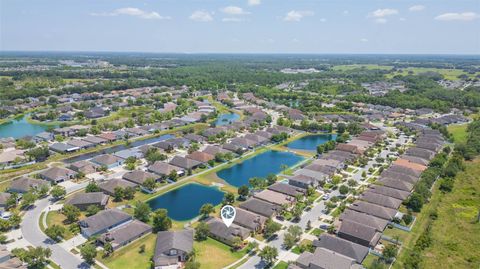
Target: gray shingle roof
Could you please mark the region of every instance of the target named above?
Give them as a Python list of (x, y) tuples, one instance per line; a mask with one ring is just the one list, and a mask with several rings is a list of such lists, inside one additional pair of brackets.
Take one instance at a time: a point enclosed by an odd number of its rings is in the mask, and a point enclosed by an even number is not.
[(358, 263), (362, 263), (362, 262), (369, 252), (369, 249), (366, 247), (349, 241), (332, 235), (322, 234), (319, 239), (314, 241), (313, 244), (316, 247), (321, 247), (341, 254), (356, 260)]
[(155, 266), (169, 264), (170, 258), (162, 254), (172, 249), (180, 250), (184, 252), (189, 253), (193, 250), (193, 230), (183, 230), (181, 231), (164, 231), (158, 232), (157, 237), (155, 251), (153, 259)]

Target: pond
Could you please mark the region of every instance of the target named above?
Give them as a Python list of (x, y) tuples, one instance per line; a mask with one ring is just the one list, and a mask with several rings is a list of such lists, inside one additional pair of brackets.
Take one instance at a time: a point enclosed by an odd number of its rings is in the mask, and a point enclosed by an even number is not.
[(218, 117), (216, 122), (215, 123), (216, 126), (221, 126), (230, 124), (240, 119), (240, 115), (235, 113), (230, 113), (228, 114), (220, 114)]
[(286, 165), (290, 167), (303, 160), (305, 158), (290, 152), (269, 150), (252, 158), (248, 159), (229, 168), (227, 168), (217, 172), (217, 176), (221, 178), (230, 184), (237, 187), (244, 185), (249, 185), (248, 180), (253, 177), (265, 177), (270, 174), (276, 174), (280, 173), (282, 169), (281, 166)]
[[(49, 127), (48, 125), (38, 124), (33, 124), (26, 121), (27, 114), (18, 119), (14, 119), (6, 123), (0, 124), (0, 138), (10, 137), (17, 138), (21, 138), (27, 136), (34, 136), (39, 133), (46, 131)], [(56, 125), (52, 127), (57, 127)]]
[(291, 149), (314, 151), (316, 150), (317, 146), (325, 143), (331, 140), (335, 140), (337, 136), (336, 134), (314, 134), (316, 135), (311, 135), (305, 136), (289, 143), (286, 146)]
[(210, 203), (214, 206), (220, 204), (223, 199), (224, 193), (215, 187), (210, 187), (194, 183), (191, 183), (163, 194), (152, 199), (147, 202), (153, 211), (160, 208), (164, 208), (168, 210), (168, 216), (174, 220), (179, 221), (187, 221), (199, 215), (200, 208), (206, 203)]

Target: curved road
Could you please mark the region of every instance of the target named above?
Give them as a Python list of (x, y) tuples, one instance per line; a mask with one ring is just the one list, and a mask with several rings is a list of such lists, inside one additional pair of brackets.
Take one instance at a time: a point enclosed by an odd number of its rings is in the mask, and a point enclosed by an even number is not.
[(52, 240), (41, 231), (39, 224), (41, 213), (48, 207), (52, 205), (52, 200), (48, 197), (35, 202), (35, 207), (27, 211), (23, 218), (22, 222), (20, 226), (22, 234), (25, 240), (37, 248), (39, 246), (51, 249), (52, 253), (51, 259), (63, 269), (67, 269), (90, 268), (90, 266), (81, 259)]

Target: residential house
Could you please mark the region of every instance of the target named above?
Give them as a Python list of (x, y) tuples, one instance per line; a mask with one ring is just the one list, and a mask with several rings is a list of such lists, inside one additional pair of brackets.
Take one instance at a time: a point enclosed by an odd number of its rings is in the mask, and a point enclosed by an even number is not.
[(246, 201), (240, 204), (239, 207), (246, 210), (263, 216), (269, 218), (276, 216), (281, 210), (281, 206), (261, 200), (253, 198), (251, 198)]
[(372, 248), (376, 246), (381, 237), (381, 233), (376, 230), (375, 228), (359, 223), (348, 220), (343, 220), (337, 234), (339, 237), (355, 243), (359, 244), (363, 246)]
[(260, 200), (261, 200), (281, 206), (285, 206), (289, 207), (292, 206), (295, 201), (295, 198), (284, 194), (267, 189), (260, 192), (254, 194), (254, 197)]
[(211, 218), (205, 222), (209, 225), (210, 238), (211, 237), (217, 240), (230, 246), (234, 246), (233, 245), (235, 241), (235, 238), (240, 238), (243, 242), (250, 234), (250, 230), (232, 223), (230, 226), (226, 226), (222, 220), (215, 218)]
[(180, 268), (184, 265), (181, 265), (186, 262), (189, 255), (193, 250), (193, 230), (183, 230), (179, 231), (162, 231), (157, 233), (157, 236), (155, 250), (153, 258), (153, 265), (154, 269), (161, 269)]
[(133, 220), (127, 223), (116, 227), (102, 234), (97, 240), (97, 242), (104, 246), (107, 242), (111, 244), (114, 250), (116, 250), (152, 232), (152, 227), (149, 225), (138, 220)]
[(200, 166), (202, 163), (198, 161), (179, 156), (175, 156), (169, 163), (172, 165), (179, 167), (186, 170), (193, 169), (194, 169)]
[(140, 170), (133, 170), (135, 171), (131, 171), (124, 174), (122, 178), (126, 180), (139, 185), (143, 185), (144, 183), (147, 179), (152, 179), (156, 181), (159, 179), (159, 176), (155, 174)]
[(176, 171), (177, 175), (183, 175), (185, 171), (181, 168), (161, 161), (156, 161), (156, 162), (148, 167), (148, 171), (152, 172), (159, 175), (163, 177), (166, 176), (170, 175), (171, 171)]
[(250, 212), (241, 208), (236, 208), (236, 215), (233, 222), (234, 223), (245, 228), (246, 228), (255, 233), (258, 233), (262, 231), (267, 218), (258, 214)]
[(113, 196), (116, 188), (120, 188), (124, 189), (128, 187), (130, 187), (134, 188), (138, 185), (134, 183), (123, 179), (110, 179), (110, 180), (103, 182), (99, 184), (99, 188), (106, 194)]
[(25, 177), (21, 177), (12, 181), (8, 190), (9, 192), (20, 193), (26, 193), (33, 189), (33, 190), (37, 190), (41, 188), (42, 185), (47, 185), (49, 187), (50, 183), (44, 180)]
[(203, 164), (215, 159), (215, 156), (204, 152), (196, 151), (189, 154), (185, 158), (197, 161)]
[(320, 247), (316, 249), (314, 253), (312, 253), (307, 251), (302, 253), (298, 258), (295, 263), (299, 268), (306, 269), (360, 269), (364, 267), (357, 263), (355, 259), (346, 256), (334, 251), (324, 248)]
[(78, 222), (80, 226), (82, 235), (86, 237), (90, 237), (96, 235), (106, 232), (122, 224), (124, 224), (132, 220), (132, 216), (120, 210), (116, 209), (108, 209), (99, 212)]
[(58, 183), (66, 181), (74, 178), (77, 174), (78, 173), (74, 171), (66, 168), (58, 167), (52, 167), (48, 169), (39, 173), (39, 175), (42, 179), (50, 181), (54, 183)]
[(320, 248), (324, 248), (337, 253), (344, 255), (353, 259), (358, 263), (361, 264), (369, 252), (369, 248), (341, 238), (331, 235), (325, 233), (320, 236), (318, 240), (313, 240), (313, 246)]
[(91, 192), (89, 193), (79, 193), (66, 200), (65, 204), (73, 205), (81, 210), (87, 210), (88, 207), (92, 205), (97, 207), (101, 209), (105, 208), (108, 202), (109, 198), (110, 197), (102, 192)]
[(104, 166), (110, 169), (124, 164), (124, 159), (118, 157), (110, 154), (105, 154), (96, 157), (90, 160), (93, 163), (100, 166)]

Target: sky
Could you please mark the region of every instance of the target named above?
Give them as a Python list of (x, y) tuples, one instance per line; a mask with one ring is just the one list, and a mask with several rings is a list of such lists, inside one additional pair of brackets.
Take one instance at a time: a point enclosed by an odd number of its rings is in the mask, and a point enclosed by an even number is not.
[(111, 51), (144, 52), (211, 53), (307, 53), (330, 54), (336, 53), (371, 54), (480, 54), (480, 0), (431, 0), (427, 1), (389, 0), (195, 0), (0, 0), (0, 51)]

